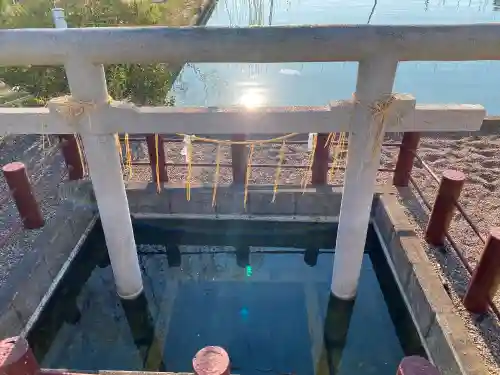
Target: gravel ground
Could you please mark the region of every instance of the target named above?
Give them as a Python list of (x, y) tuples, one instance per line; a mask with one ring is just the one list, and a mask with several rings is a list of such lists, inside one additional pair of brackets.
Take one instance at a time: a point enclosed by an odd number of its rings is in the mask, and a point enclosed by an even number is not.
[[(50, 145), (45, 137), (44, 142), (43, 146), (41, 136), (10, 136), (0, 146), (0, 162), (4, 165), (12, 161), (22, 161), (26, 165), (30, 178), (33, 183), (36, 197), (39, 203), (46, 222), (52, 220), (61, 201), (59, 197), (58, 186), (65, 173), (65, 167), (63, 159), (54, 142)], [(0, 289), (8, 279), (11, 269), (17, 266), (28, 252), (34, 251), (32, 244), (43, 229), (35, 230), (23, 230), (17, 209), (10, 195), (2, 173), (0, 179), (0, 225)]]
[[(495, 176), (500, 170), (500, 161), (495, 156), (500, 145), (500, 134), (474, 136), (452, 135), (423, 138), (418, 153), (439, 175), (450, 166), (466, 173), (468, 180), (460, 200), (485, 238), (490, 227), (500, 225), (500, 180)], [(470, 278), (451, 248), (444, 252), (431, 248), (422, 241), (430, 260), (447, 288), (460, 316), (468, 327), (471, 341), (475, 343), (491, 374), (500, 374), (500, 323), (491, 313), (480, 317), (469, 314), (460, 303)], [(46, 218), (50, 220), (61, 200), (58, 186), (65, 169), (59, 153), (41, 162), (40, 152), (52, 154), (50, 147), (42, 149), (40, 136), (25, 136), (8, 140), (0, 145), (1, 155), (10, 155), (0, 159), (3, 164), (16, 159), (25, 161), (29, 170), (38, 170), (37, 175), (30, 178), (37, 179), (43, 176), (35, 189)], [(11, 268), (15, 266), (26, 252), (31, 250), (30, 246), (40, 231), (20, 231), (9, 239), (0, 249), (0, 288)], [(456, 213), (450, 233), (474, 268), (481, 253), (482, 244), (460, 215)], [(409, 218), (416, 226), (418, 233), (422, 235), (429, 213), (421, 204), (415, 204), (415, 200), (401, 194), (400, 198), (406, 209)], [(252, 162), (256, 164), (268, 164), (279, 163), (280, 145), (255, 147)], [(417, 164), (412, 174), (428, 200), (432, 201), (436, 193), (437, 185), (428, 174)], [(286, 166), (308, 165), (308, 154), (306, 145), (286, 145)], [(0, 224), (0, 238), (20, 220), (10, 199), (1, 205), (2, 217)], [(215, 163), (217, 146), (210, 144), (197, 144), (193, 145), (193, 162)], [(250, 180), (252, 184), (274, 184), (276, 168), (253, 168)], [(300, 184), (305, 170), (281, 168), (280, 184)], [(165, 148), (168, 162), (184, 163), (185, 158), (181, 153), (182, 143), (166, 143)], [(193, 182), (211, 184), (214, 180), (215, 168), (193, 168)], [(382, 167), (394, 169), (398, 148), (385, 147), (381, 155)], [(149, 166), (133, 167), (133, 175), (126, 178), (133, 180), (152, 180)], [(168, 174), (171, 182), (183, 182), (187, 175), (187, 169), (183, 167), (169, 167)], [(133, 160), (147, 161), (147, 149), (145, 143), (132, 144)], [(232, 183), (231, 169), (221, 168), (219, 179), (221, 185)], [(344, 174), (340, 171), (329, 177), (329, 183), (342, 184)], [(391, 183), (391, 173), (379, 173), (377, 183)], [(230, 147), (223, 146), (222, 150), (222, 162), (230, 162)], [(0, 189), (5, 192), (5, 183), (0, 176)], [(387, 139), (387, 143), (399, 140), (397, 136)], [(497, 292), (495, 301), (500, 307), (500, 296)]]
[[(467, 181), (459, 200), (465, 211), (478, 227), (483, 238), (487, 238), (490, 228), (500, 225), (500, 180), (497, 176), (500, 170), (500, 161), (496, 157), (500, 144), (500, 135), (495, 134), (475, 136), (441, 136), (424, 138), (419, 148), (419, 154), (439, 176), (446, 169), (457, 169), (465, 173)], [(431, 247), (422, 241), (431, 262), (443, 281), (458, 312), (468, 329), (470, 339), (476, 346), (491, 374), (500, 374), (500, 322), (492, 312), (482, 316), (468, 313), (461, 302), (466, 290), (470, 277), (451, 247), (447, 245), (444, 252)], [(470, 227), (461, 214), (455, 213), (450, 230), (450, 234), (473, 269), (479, 260), (484, 245)], [(420, 204), (414, 204), (415, 199), (408, 200), (403, 194), (400, 198), (407, 211), (410, 220), (414, 223), (421, 238), (430, 212), (424, 209), (425, 205), (419, 200)], [(425, 170), (416, 167), (413, 175), (428, 201), (432, 202), (436, 194), (438, 186)], [(500, 290), (493, 298), (497, 307), (500, 307)]]

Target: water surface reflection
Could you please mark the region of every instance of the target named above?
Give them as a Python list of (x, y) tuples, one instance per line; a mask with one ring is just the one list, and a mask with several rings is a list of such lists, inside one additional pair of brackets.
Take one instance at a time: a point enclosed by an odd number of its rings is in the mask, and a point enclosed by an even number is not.
[[(287, 64), (188, 64), (183, 70), (172, 90), (178, 106), (285, 105), (323, 105), (333, 100), (349, 98), (354, 90), (357, 63), (291, 63)], [(484, 0), (454, 1), (390, 0), (386, 1), (360, 0), (351, 1), (341, 0), (219, 0), (208, 25), (237, 27), (248, 26), (317, 24), (429, 24), (441, 23), (446, 24), (485, 22), (496, 22), (499, 1), (490, 2)], [(426, 62), (409, 62), (400, 64), (395, 85), (395, 91), (413, 93), (419, 102), (455, 102), (484, 104), (490, 114), (500, 114), (500, 105), (494, 93), (500, 84), (500, 75), (495, 73), (500, 67), (500, 62), (448, 62), (444, 63)]]
[[(335, 226), (318, 224), (308, 225), (297, 223), (280, 224), (255, 222), (250, 227), (243, 222), (231, 221), (201, 225), (201, 220), (191, 226), (171, 221), (165, 227), (145, 225), (136, 228), (136, 237), (139, 243), (149, 238), (149, 245), (138, 245), (145, 292), (135, 301), (122, 301), (116, 296), (111, 267), (107, 261), (102, 230), (97, 231), (85, 247), (29, 338), (36, 355), (44, 367), (83, 370), (137, 370), (189, 372), (193, 355), (205, 345), (219, 345), (227, 349), (231, 358), (233, 371), (242, 375), (283, 374), (351, 374), (364, 375), (394, 372), (403, 354), (421, 354), (421, 348), (402, 305), (395, 308), (392, 304), (402, 303), (397, 294), (389, 294), (379, 275), (389, 275), (388, 270), (377, 264), (377, 257), (364, 254), (359, 291), (355, 302), (342, 302), (331, 298), (329, 290), (334, 252)], [(377, 251), (377, 244), (370, 230), (367, 246), (369, 252)], [(365, 334), (369, 325), (370, 335)]]

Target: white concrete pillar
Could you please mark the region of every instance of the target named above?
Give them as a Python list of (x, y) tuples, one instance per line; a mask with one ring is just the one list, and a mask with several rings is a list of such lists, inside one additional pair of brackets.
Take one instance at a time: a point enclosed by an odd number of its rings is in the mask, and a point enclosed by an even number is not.
[(335, 251), (331, 289), (333, 295), (341, 299), (351, 299), (355, 297), (359, 279), (375, 185), (377, 171), (380, 164), (380, 155), (382, 136), (376, 139), (376, 128), (380, 123), (380, 118), (374, 120), (371, 106), (385, 94), (391, 94), (397, 67), (397, 60), (393, 60), (389, 57), (383, 56), (379, 58), (373, 58), (359, 62), (356, 90), (356, 97), (357, 103), (354, 110), (348, 142), (348, 154), (339, 222)]
[[(83, 145), (104, 232), (108, 251), (115, 279), (118, 295), (125, 299), (134, 299), (142, 292), (143, 286), (136, 247), (125, 188), (122, 177), (121, 166), (114, 135), (102, 135), (98, 136), (86, 134), (82, 136)], [(67, 76), (72, 95), (75, 99), (95, 103), (97, 106), (108, 102), (108, 95), (103, 66), (92, 64), (72, 56), (65, 66)], [(53, 9), (54, 24), (59, 28), (66, 28), (63, 9)], [(95, 121), (92, 125), (96, 127)]]
[(52, 14), (53, 22), (56, 28), (67, 28), (67, 23), (65, 19), (64, 9), (60, 8), (53, 8), (52, 10)]

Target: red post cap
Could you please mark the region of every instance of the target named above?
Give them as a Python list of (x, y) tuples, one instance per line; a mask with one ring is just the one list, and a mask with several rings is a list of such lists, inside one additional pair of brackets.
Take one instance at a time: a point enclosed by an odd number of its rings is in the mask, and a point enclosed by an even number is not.
[(417, 356), (411, 356), (403, 358), (398, 367), (397, 375), (440, 375), (440, 374), (436, 367), (427, 360), (421, 357)]
[(466, 178), (464, 173), (460, 171), (456, 170), (445, 170), (443, 173), (443, 178), (454, 181), (460, 182), (465, 181)]
[(193, 370), (196, 375), (230, 375), (230, 362), (228, 354), (223, 348), (216, 346), (207, 346), (200, 350), (193, 359)]
[(36, 375), (40, 369), (38, 364), (26, 340), (21, 337), (13, 337), (0, 341), (0, 374), (5, 375)]
[(9, 173), (24, 171), (25, 167), (25, 165), (21, 162), (12, 162), (3, 166), (3, 171)]

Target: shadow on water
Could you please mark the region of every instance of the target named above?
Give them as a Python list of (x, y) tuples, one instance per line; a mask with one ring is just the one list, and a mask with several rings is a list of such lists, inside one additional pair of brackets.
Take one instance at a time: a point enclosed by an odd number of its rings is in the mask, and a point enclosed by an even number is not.
[(45, 367), (95, 371), (101, 369), (164, 371), (181, 372), (190, 371), (192, 356), (204, 345), (220, 345), (228, 351), (234, 372), (243, 375), (282, 374), (373, 374), (394, 372), (402, 355), (423, 354), (418, 338), (383, 256), (374, 256), (381, 251), (373, 229), (369, 229), (357, 301), (340, 301), (330, 296), (330, 285), (336, 224), (320, 223), (272, 223), (268, 222), (183, 220), (133, 221), (144, 281), (144, 293), (134, 301), (120, 300), (116, 295), (100, 223), (95, 228), (28, 337), (37, 357)]
[[(67, 273), (46, 305), (35, 326), (29, 333), (28, 337), (34, 353), (37, 358), (43, 358), (50, 348), (56, 338), (58, 332), (64, 324), (77, 325), (82, 317), (81, 312), (78, 306), (77, 299), (93, 271), (96, 267), (105, 268), (110, 265), (109, 258), (106, 251), (102, 229), (100, 224), (95, 226), (87, 238), (84, 246), (84, 250), (79, 252), (74, 259)], [(91, 253), (88, 249), (95, 249)]]
[(121, 304), (126, 316), (127, 322), (131, 330), (134, 343), (138, 350), (142, 361), (142, 368), (146, 371), (166, 371), (162, 356), (161, 345), (157, 338), (155, 331), (155, 325), (152, 316), (148, 307), (148, 300), (143, 292), (136, 300), (121, 300)]

